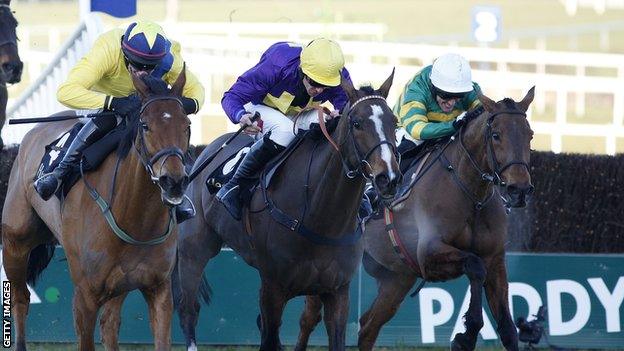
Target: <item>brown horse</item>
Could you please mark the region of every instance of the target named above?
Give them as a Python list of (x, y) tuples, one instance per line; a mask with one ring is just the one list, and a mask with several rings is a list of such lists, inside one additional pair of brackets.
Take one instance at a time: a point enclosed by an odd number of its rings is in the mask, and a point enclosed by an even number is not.
[[(234, 220), (207, 190), (205, 183), (207, 174), (201, 174), (200, 180), (191, 184), (188, 193), (202, 215), (181, 224), (177, 266), (173, 278), (174, 290), (179, 283), (182, 290), (175, 293), (181, 323), (189, 350), (195, 350), (195, 328), (199, 311), (197, 296), (201, 275), (208, 260), (218, 254), (224, 243), (240, 254), (247, 263), (259, 270), (261, 279), (260, 308), (261, 350), (276, 350), (281, 348), (279, 332), (283, 310), (288, 300), (299, 295), (317, 294), (325, 304), (325, 319), (331, 350), (343, 350), (345, 346), (349, 283), (363, 253), (356, 217), (366, 180), (370, 178), (383, 197), (392, 198), (400, 178), (398, 165), (393, 152), (395, 148), (394, 135), (397, 120), (385, 101), (392, 82), (392, 74), (377, 91), (367, 87), (356, 90), (349, 81), (341, 82), (350, 102), (331, 135), (332, 143), (321, 140), (306, 139), (288, 158), (274, 177), (265, 198), (262, 189), (255, 189), (249, 208), (248, 223), (250, 227), (249, 235), (242, 222)], [(214, 152), (226, 140), (224, 135), (208, 146), (200, 156), (198, 162)], [(276, 213), (281, 213), (282, 223), (273, 218)], [(284, 225), (285, 220), (292, 226), (292, 230)]]
[[(473, 350), (482, 324), (482, 291), (483, 287), (502, 342), (506, 350), (518, 350), (518, 336), (508, 307), (508, 284), (505, 263), (505, 245), (507, 228), (505, 206), (496, 186), (503, 189), (509, 206), (520, 207), (525, 206), (525, 198), (533, 189), (529, 171), (530, 143), (533, 133), (526, 118), (526, 112), (535, 95), (533, 87), (519, 103), (507, 98), (497, 103), (482, 95), (478, 96), (485, 110), (444, 146), (433, 151), (419, 174), (415, 165), (405, 175), (418, 173), (420, 178), (405, 201), (392, 207), (394, 222), (386, 211), (385, 218), (373, 220), (367, 224), (364, 236), (365, 253), (363, 261), (366, 271), (378, 281), (378, 294), (370, 309), (361, 316), (358, 344), (360, 350), (371, 350), (382, 326), (394, 316), (404, 298), (419, 277), (432, 282), (454, 279), (464, 274), (469, 278), (471, 296), (469, 308), (465, 318), (466, 332), (456, 335), (452, 343), (452, 350)], [(297, 349), (305, 349), (307, 338), (320, 318), (320, 301), (315, 297), (307, 297), (305, 310), (301, 320), (301, 330)], [(393, 224), (401, 244), (394, 244), (396, 236), (391, 240), (386, 227), (389, 222)], [(394, 250), (402, 252), (402, 258)]]
[[(0, 131), (1, 133), (6, 117), (6, 108), (8, 97), (6, 83), (13, 84), (20, 82), (23, 65), (18, 54), (16, 28), (18, 23), (15, 18), (9, 6), (11, 0), (0, 0)], [(3, 142), (0, 136), (0, 151), (3, 147)]]
[[(169, 91), (164, 82), (133, 79), (134, 85), (143, 102), (141, 112), (127, 121), (126, 131), (116, 155), (109, 155), (96, 172), (85, 174), (85, 181), (78, 182), (69, 192), (62, 204), (54, 197), (47, 202), (40, 199), (33, 187), (33, 181), (46, 144), (51, 142), (70, 127), (72, 123), (39, 124), (24, 137), (11, 172), (7, 196), (2, 218), (3, 260), (7, 276), (12, 284), (12, 305), (15, 324), (17, 350), (25, 350), (25, 326), (29, 303), (29, 294), (26, 282), (33, 282), (49, 262), (56, 240), (63, 245), (75, 287), (73, 303), (75, 325), (79, 350), (94, 350), (94, 329), (99, 308), (106, 303), (101, 321), (103, 341), (107, 349), (117, 349), (117, 333), (121, 303), (129, 290), (140, 289), (147, 301), (157, 351), (170, 349), (170, 325), (173, 309), (171, 294), (170, 274), (175, 264), (177, 231), (171, 206), (181, 203), (188, 179), (182, 158), (188, 147), (190, 123), (179, 100), (185, 83), (184, 70)], [(96, 202), (98, 190), (102, 196)], [(110, 208), (104, 199), (110, 199)]]

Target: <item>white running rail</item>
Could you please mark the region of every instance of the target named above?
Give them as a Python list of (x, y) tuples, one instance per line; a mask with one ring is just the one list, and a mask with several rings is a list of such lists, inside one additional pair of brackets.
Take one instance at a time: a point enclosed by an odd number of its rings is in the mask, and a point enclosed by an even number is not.
[[(79, 25), (53, 57), (47, 52), (38, 52), (34, 51), (20, 52), (22, 58), (26, 60), (31, 77), (42, 63), (48, 65), (35, 77), (38, 77), (20, 97), (13, 100), (7, 111), (7, 117), (11, 118), (28, 117), (37, 117), (46, 116), (65, 109), (56, 99), (56, 92), (58, 87), (66, 78), (69, 71), (73, 66), (89, 49), (94, 41), (103, 30), (101, 20), (96, 16), (90, 16)], [(26, 132), (35, 125), (29, 124), (5, 125), (1, 132), (5, 144), (18, 144)]]

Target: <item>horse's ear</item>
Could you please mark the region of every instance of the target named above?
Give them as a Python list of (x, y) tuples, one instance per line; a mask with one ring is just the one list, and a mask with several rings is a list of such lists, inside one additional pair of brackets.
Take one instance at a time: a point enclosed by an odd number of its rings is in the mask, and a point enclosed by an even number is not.
[(135, 74), (131, 74), (133, 84), (141, 100), (143, 100), (149, 96), (150, 89), (149, 88), (144, 82), (141, 76), (139, 76)]
[(182, 96), (184, 85), (185, 87), (186, 79), (186, 65), (184, 61), (184, 63), (181, 72), (176, 80), (173, 85), (171, 91), (174, 96)]
[(385, 98), (387, 98), (391, 87), (392, 86), (395, 70), (394, 67), (390, 76), (389, 76), (381, 86), (379, 90), (379, 93)]
[(352, 82), (350, 79), (346, 79), (342, 77), (340, 85), (343, 90), (344, 90), (348, 97), (350, 102), (355, 102), (358, 98), (357, 91), (354, 87)]
[(495, 110), (496, 108), (496, 102), (492, 100), (479, 91), (478, 94), (478, 98), (481, 103), (487, 111), (491, 112)]
[(534, 98), (534, 94), (535, 86), (533, 86), (527, 93), (526, 95), (518, 104), (521, 110), (525, 112), (527, 111)]

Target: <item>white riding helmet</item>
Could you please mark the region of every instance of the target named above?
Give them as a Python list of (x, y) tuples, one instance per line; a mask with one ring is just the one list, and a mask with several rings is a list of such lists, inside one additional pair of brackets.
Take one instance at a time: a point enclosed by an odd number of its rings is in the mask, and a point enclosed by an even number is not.
[(449, 53), (441, 56), (434, 61), (430, 77), (432, 84), (438, 89), (450, 93), (466, 93), (473, 90), (473, 85), (471, 75), (471, 69), (467, 60), (458, 54)]

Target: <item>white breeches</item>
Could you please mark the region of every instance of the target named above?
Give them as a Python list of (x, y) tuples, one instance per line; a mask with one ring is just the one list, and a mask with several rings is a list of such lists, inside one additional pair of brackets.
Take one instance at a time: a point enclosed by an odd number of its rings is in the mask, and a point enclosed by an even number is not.
[(308, 130), (311, 123), (318, 123), (318, 113), (315, 109), (304, 113), (298, 118), (296, 127), (294, 129), (293, 117), (286, 116), (278, 110), (264, 105), (254, 105), (250, 103), (244, 106), (249, 113), (258, 112), (263, 122), (262, 132), (255, 136), (257, 141), (270, 131), (269, 139), (282, 146), (286, 146), (295, 138), (295, 133), (299, 130)]

